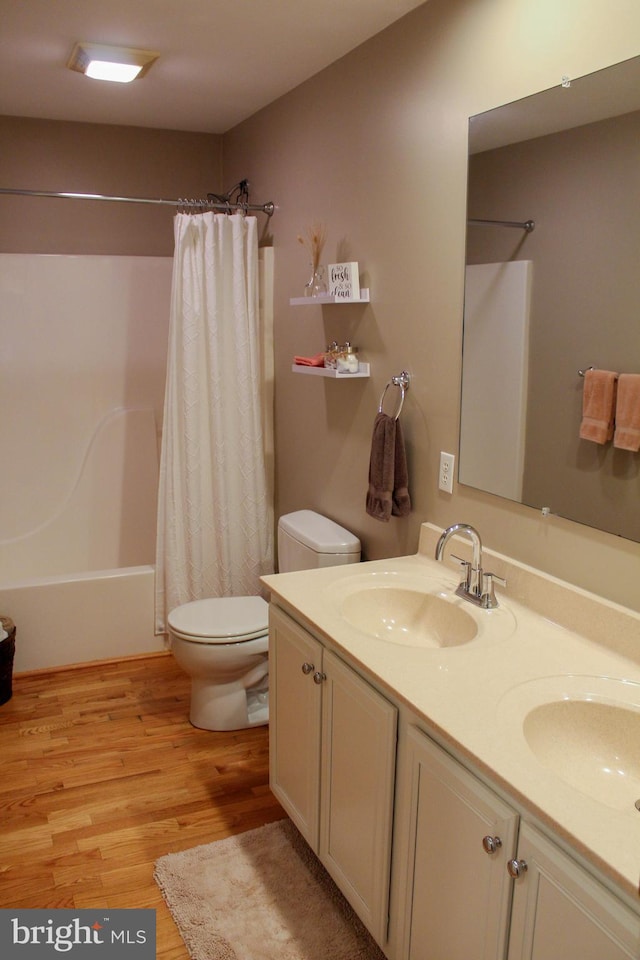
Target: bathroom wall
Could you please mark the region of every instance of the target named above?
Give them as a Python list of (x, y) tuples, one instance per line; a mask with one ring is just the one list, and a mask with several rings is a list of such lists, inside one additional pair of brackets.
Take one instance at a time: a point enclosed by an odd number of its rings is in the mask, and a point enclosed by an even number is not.
[[(634, 0), (443, 0), (431, 0), (335, 64), (255, 115), (224, 137), (224, 168), (227, 181), (248, 176), (257, 195), (269, 196), (279, 206), (270, 226), (276, 248), (275, 324), (278, 512), (312, 506), (350, 527), (361, 537), (367, 558), (415, 552), (419, 525), (425, 518), (443, 526), (459, 520), (476, 524), (490, 547), (640, 610), (640, 551), (639, 544), (601, 533), (456, 484), (453, 496), (437, 491), (439, 451), (457, 452), (464, 275), (468, 116), (560, 83), (563, 76), (577, 77), (640, 53), (640, 5)], [(385, 382), (406, 367), (413, 377), (403, 412), (414, 510), (410, 518), (384, 524), (367, 517), (364, 508), (371, 428)], [(328, 237), (324, 261), (358, 259), (372, 298), (370, 306), (289, 307), (289, 297), (299, 295), (307, 278), (307, 261), (297, 235), (317, 219), (327, 223)], [(333, 338), (354, 343), (372, 366), (371, 379), (337, 382), (291, 374), (292, 355), (316, 353)]]
[[(0, 116), (0, 186), (6, 188), (158, 198), (198, 197), (223, 190), (220, 137), (208, 134)], [(173, 207), (45, 198), (0, 196), (0, 253), (105, 254), (143, 256), (173, 256)]]
[[(465, 234), (467, 117), (559, 83), (564, 74), (576, 77), (640, 53), (640, 5), (634, 0), (447, 0), (432, 0), (223, 137), (205, 135), (0, 116), (0, 186), (169, 197), (220, 190), (246, 176), (251, 180), (253, 197), (273, 199), (279, 208), (267, 227), (276, 247), (275, 327), (276, 360), (277, 511), (313, 506), (356, 530), (369, 558), (415, 552), (420, 521), (476, 523), (491, 547), (638, 608), (639, 545), (556, 518), (541, 519), (538, 512), (456, 485), (452, 497), (437, 490), (439, 450), (457, 452)], [(173, 250), (172, 209), (81, 201), (0, 197), (0, 251), (170, 256)], [(410, 518), (382, 524), (365, 516), (364, 507), (371, 425), (385, 382), (406, 367), (413, 378), (403, 414), (414, 510)], [(296, 235), (317, 218), (326, 221), (329, 235), (325, 259), (358, 259), (373, 299), (368, 307), (290, 308), (288, 297), (298, 295), (307, 277), (307, 261)], [(315, 352), (333, 338), (353, 341), (372, 364), (372, 379), (338, 383), (290, 374), (292, 354)]]

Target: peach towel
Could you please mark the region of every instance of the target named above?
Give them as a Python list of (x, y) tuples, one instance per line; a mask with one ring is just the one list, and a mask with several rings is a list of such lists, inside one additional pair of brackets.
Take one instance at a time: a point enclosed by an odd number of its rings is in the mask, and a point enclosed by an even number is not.
[(621, 374), (618, 381), (615, 422), (614, 447), (635, 452), (640, 451), (640, 374)]
[(614, 434), (614, 418), (616, 403), (616, 393), (618, 374), (612, 371), (598, 370), (587, 370), (584, 377), (583, 404), (583, 414), (579, 434), (580, 438), (603, 444), (612, 439)]
[(312, 357), (294, 356), (294, 363), (298, 365), (320, 367), (324, 366), (324, 354), (320, 353)]

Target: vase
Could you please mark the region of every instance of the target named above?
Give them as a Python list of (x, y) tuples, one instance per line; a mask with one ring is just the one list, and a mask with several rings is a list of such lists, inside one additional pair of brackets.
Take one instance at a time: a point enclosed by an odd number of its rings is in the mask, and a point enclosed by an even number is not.
[(327, 287), (324, 267), (320, 265), (313, 269), (309, 280), (305, 286), (305, 297), (315, 297), (322, 296), (327, 294)]

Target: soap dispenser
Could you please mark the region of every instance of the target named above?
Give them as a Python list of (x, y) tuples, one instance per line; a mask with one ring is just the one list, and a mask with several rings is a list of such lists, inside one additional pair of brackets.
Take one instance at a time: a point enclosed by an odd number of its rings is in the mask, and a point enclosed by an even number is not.
[(343, 347), (337, 361), (337, 370), (341, 373), (357, 373), (359, 369), (359, 363), (356, 349), (347, 341)]

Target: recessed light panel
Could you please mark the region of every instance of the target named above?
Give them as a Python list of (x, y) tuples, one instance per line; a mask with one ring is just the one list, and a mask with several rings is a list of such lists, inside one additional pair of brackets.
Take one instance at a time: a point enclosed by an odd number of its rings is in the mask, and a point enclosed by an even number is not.
[(84, 42), (76, 44), (67, 63), (67, 68), (83, 73), (91, 78), (119, 82), (129, 82), (144, 75), (159, 56), (157, 52), (131, 48), (110, 46)]

